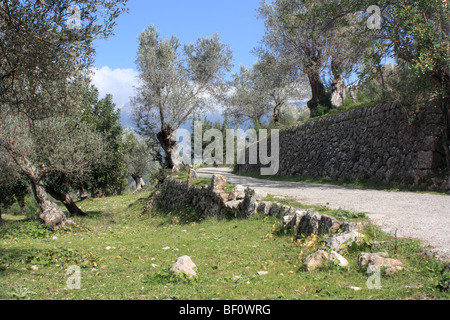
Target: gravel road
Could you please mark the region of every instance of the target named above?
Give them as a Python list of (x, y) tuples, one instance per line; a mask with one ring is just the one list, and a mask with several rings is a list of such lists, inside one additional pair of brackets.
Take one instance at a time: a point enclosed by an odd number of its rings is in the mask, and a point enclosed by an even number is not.
[(329, 185), (305, 183), (272, 181), (233, 175), (229, 168), (205, 168), (196, 170), (202, 178), (208, 178), (215, 174), (224, 175), (229, 183), (243, 185), (258, 190), (262, 190), (278, 197), (294, 199), (305, 205), (325, 205), (333, 209), (343, 209), (366, 213), (370, 220), (381, 227), (383, 231), (394, 235), (397, 229), (399, 237), (419, 239), (423, 241), (424, 245), (430, 245), (435, 253), (436, 258), (445, 261), (450, 261), (450, 196), (407, 192), (395, 192), (363, 189)]

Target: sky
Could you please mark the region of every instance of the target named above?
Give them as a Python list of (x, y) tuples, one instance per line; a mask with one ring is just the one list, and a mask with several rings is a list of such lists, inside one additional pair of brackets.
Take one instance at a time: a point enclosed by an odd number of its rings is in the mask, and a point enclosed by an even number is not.
[(135, 63), (138, 47), (137, 36), (152, 23), (164, 37), (169, 38), (174, 35), (179, 38), (181, 44), (188, 44), (194, 42), (200, 37), (207, 37), (217, 33), (223, 42), (229, 44), (234, 56), (234, 66), (233, 73), (239, 72), (239, 65), (252, 66), (256, 60), (256, 56), (250, 52), (258, 45), (264, 34), (264, 22), (256, 17), (257, 10), (260, 6), (260, 0), (128, 0), (129, 12), (124, 14), (117, 19), (118, 24), (115, 29), (115, 35), (107, 39), (100, 39), (95, 42), (96, 56), (93, 82), (99, 90), (101, 99), (108, 93), (113, 95), (115, 104), (125, 112), (129, 111), (126, 105), (134, 94), (133, 86), (135, 86), (137, 73)]

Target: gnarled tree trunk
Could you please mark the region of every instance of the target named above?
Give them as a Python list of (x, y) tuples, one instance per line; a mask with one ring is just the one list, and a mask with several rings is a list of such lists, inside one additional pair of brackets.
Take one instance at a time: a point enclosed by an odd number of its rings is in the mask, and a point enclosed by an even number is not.
[(318, 70), (310, 70), (307, 74), (309, 81), (311, 89), (311, 93), (312, 95), (311, 100), (308, 101), (307, 105), (311, 112), (311, 115), (314, 116), (317, 114), (317, 108), (319, 104), (319, 101), (324, 101), (326, 97), (326, 91)]
[(87, 214), (80, 209), (73, 200), (70, 196), (69, 194), (65, 193), (65, 194), (58, 192), (55, 190), (47, 186), (46, 189), (51, 196), (57, 200), (62, 202), (72, 216), (87, 216)]
[(137, 191), (141, 189), (145, 186), (145, 181), (144, 183), (143, 177), (141, 173), (135, 173), (131, 175), (134, 180), (136, 184), (136, 191)]
[(337, 108), (342, 106), (346, 97), (345, 87), (344, 80), (341, 69), (341, 63), (339, 58), (333, 58), (331, 64), (331, 68), (334, 78), (332, 83), (332, 87), (331, 102), (332, 108)]
[(73, 225), (74, 222), (67, 219), (65, 215), (56, 204), (49, 200), (44, 183), (44, 171), (46, 167), (42, 166), (39, 168), (35, 167), (27, 157), (22, 155), (12, 154), (15, 161), (22, 171), (26, 174), (30, 181), (34, 196), (38, 204), (40, 212), (39, 217), (46, 225), (54, 226), (65, 225)]
[(179, 165), (176, 160), (175, 154), (177, 142), (172, 139), (172, 135), (174, 131), (169, 124), (163, 124), (161, 130), (162, 131), (157, 134), (157, 138), (161, 145), (161, 146), (165, 152), (166, 157), (165, 159), (167, 168), (173, 170), (177, 170)]
[(276, 124), (277, 123), (280, 121), (280, 112), (283, 105), (283, 103), (281, 102), (277, 102), (274, 108), (273, 115), (273, 120)]

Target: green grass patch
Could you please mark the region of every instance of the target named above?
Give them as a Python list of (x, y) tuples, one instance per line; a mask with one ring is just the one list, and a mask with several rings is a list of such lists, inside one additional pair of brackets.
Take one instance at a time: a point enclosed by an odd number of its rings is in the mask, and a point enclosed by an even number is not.
[(342, 209), (343, 208), (336, 209), (332, 209), (326, 206), (322, 205), (313, 206), (309, 205), (304, 205), (293, 199), (282, 199), (269, 194), (262, 200), (269, 201), (278, 203), (292, 207), (302, 209), (313, 209), (319, 213), (329, 215), (338, 219), (338, 220), (355, 222), (362, 221), (366, 221), (369, 219), (365, 213), (361, 213)]
[[(170, 213), (154, 209), (142, 215), (143, 207), (151, 191), (143, 191), (135, 194), (88, 200), (78, 203), (89, 216), (74, 218), (78, 226), (70, 229), (46, 229), (45, 234), (34, 236), (32, 231), (21, 233), (17, 231), (35, 229), (25, 217), (6, 215), (0, 227), (0, 299), (64, 300), (70, 299), (107, 300), (167, 300), (173, 299), (196, 300), (219, 300), (334, 299), (364, 300), (369, 299), (450, 299), (449, 292), (442, 289), (448, 282), (448, 272), (444, 272), (444, 265), (422, 255), (423, 249), (418, 242), (404, 239), (394, 239), (372, 226), (365, 231), (376, 241), (354, 250), (349, 250), (345, 255), (350, 264), (347, 268), (341, 268), (329, 263), (321, 270), (308, 272), (302, 264), (307, 255), (325, 247), (323, 237), (313, 237), (297, 239), (287, 232), (280, 232), (280, 221), (273, 217), (254, 216), (248, 220), (217, 218), (205, 219), (196, 209), (187, 207)], [(402, 259), (407, 269), (394, 277), (381, 276), (381, 290), (369, 290), (366, 284), (369, 276), (364, 269), (358, 267), (358, 249), (388, 252), (391, 257)], [(173, 278), (169, 272), (171, 265), (182, 255), (189, 255), (197, 266), (198, 277), (192, 280)], [(81, 270), (81, 286), (79, 290), (68, 290), (67, 285), (67, 268), (73, 265), (79, 266)], [(349, 287), (361, 287), (358, 292)]]

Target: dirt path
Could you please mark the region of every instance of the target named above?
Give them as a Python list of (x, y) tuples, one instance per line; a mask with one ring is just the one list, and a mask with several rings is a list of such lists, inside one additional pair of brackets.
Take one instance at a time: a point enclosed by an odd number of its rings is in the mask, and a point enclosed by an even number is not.
[(334, 209), (343, 209), (366, 213), (370, 220), (381, 227), (383, 231), (393, 234), (398, 230), (398, 236), (423, 240), (427, 244), (438, 251), (436, 257), (442, 260), (450, 261), (450, 196), (402, 192), (396, 192), (362, 189), (328, 185), (304, 183), (271, 181), (233, 175), (230, 169), (222, 168), (204, 168), (197, 171), (202, 178), (208, 178), (215, 174), (221, 174), (226, 176), (228, 183), (239, 184), (267, 192), (278, 197), (293, 198), (306, 205), (325, 205)]

